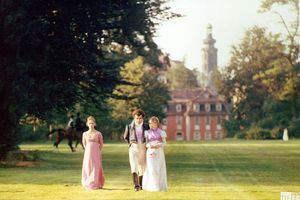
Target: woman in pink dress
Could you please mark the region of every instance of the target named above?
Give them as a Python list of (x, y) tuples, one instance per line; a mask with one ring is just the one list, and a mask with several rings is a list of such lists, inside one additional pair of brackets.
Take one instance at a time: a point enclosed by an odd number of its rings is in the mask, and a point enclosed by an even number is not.
[(103, 145), (103, 138), (101, 133), (95, 129), (96, 123), (96, 121), (94, 117), (91, 116), (87, 118), (87, 120), (86, 124), (89, 128), (89, 130), (83, 133), (82, 142), (85, 148), (85, 149), (82, 168), (82, 177), (81, 182), (84, 187), (88, 189), (100, 189), (103, 187), (104, 183), (104, 175), (102, 165), (102, 157), (101, 153)]

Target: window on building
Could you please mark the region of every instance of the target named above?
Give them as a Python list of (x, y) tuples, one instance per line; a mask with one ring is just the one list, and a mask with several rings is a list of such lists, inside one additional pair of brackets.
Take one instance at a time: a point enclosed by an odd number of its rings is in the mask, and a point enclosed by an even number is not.
[(195, 125), (200, 125), (200, 116), (195, 116)]
[(203, 111), (205, 111), (205, 107), (204, 104), (200, 104), (200, 109), (201, 113)]
[(218, 112), (222, 111), (222, 104), (221, 103), (217, 103), (216, 106), (216, 111), (220, 111)]
[(162, 123), (164, 125), (168, 124), (167, 123), (167, 118), (163, 118)]
[(177, 104), (176, 107), (176, 112), (181, 112), (182, 110), (182, 105), (181, 104)]
[(210, 123), (210, 116), (208, 114), (206, 117), (206, 121), (205, 119), (207, 125), (211, 124)]
[(210, 131), (206, 131), (205, 134), (205, 139), (207, 140), (211, 140), (211, 132)]
[(211, 108), (211, 105), (208, 103), (206, 103), (205, 106), (205, 110), (206, 112), (210, 112)]
[(200, 110), (200, 105), (198, 103), (194, 103), (196, 104), (193, 104), (193, 108), (195, 112), (199, 112)]
[(182, 123), (182, 117), (180, 116), (176, 116), (176, 123), (177, 125), (181, 125)]
[(194, 133), (194, 140), (200, 140), (201, 138), (200, 133), (201, 132), (197, 131), (195, 132)]
[(176, 140), (183, 140), (183, 134), (181, 132), (177, 132), (176, 135)]
[(217, 124), (221, 125), (222, 121), (222, 120), (221, 116), (217, 116)]
[(216, 134), (216, 138), (218, 139), (222, 139), (222, 132), (221, 131), (217, 131)]
[(194, 129), (196, 130), (200, 130), (200, 116), (195, 116), (194, 119), (195, 120), (194, 123)]
[(211, 110), (211, 112), (215, 112), (216, 110), (216, 105), (215, 104), (211, 104), (210, 112)]

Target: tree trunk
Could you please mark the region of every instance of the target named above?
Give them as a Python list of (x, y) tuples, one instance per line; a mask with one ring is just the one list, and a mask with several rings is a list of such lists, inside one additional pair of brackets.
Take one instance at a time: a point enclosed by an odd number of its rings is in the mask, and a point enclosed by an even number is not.
[(1, 114), (0, 121), (0, 160), (4, 160), (6, 156), (9, 151), (16, 149), (17, 145), (19, 141), (17, 136), (19, 124), (18, 123), (17, 115), (15, 111), (15, 107), (13, 102), (10, 97), (10, 93), (11, 89), (10, 87), (10, 83), (7, 79), (3, 73), (0, 77), (0, 93), (2, 97), (0, 99), (0, 116)]
[(0, 110), (1, 115), (0, 122), (0, 160), (1, 160), (5, 159), (8, 152), (17, 148), (17, 145), (19, 141), (17, 135), (18, 137), (18, 125), (16, 122), (16, 117), (14, 113), (10, 113), (8, 107), (4, 108), (2, 103)]

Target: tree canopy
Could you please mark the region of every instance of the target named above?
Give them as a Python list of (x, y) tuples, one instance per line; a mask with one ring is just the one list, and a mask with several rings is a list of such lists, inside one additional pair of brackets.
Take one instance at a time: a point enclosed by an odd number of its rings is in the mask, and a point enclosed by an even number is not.
[[(265, 135), (265, 129), (267, 129), (273, 134), (283, 128), (287, 128), (291, 131), (296, 131), (295, 124), (299, 123), (299, 110), (300, 102), (299, 98), (300, 90), (299, 43), (300, 13), (299, 0), (263, 0), (261, 3), (261, 8), (260, 12), (273, 12), (278, 16), (285, 31), (276, 34), (268, 33), (267, 29), (256, 26), (246, 31), (245, 35), (240, 44), (233, 46), (231, 59), (223, 74), (221, 92), (233, 105), (231, 116), (231, 121), (226, 125), (228, 130), (233, 130), (245, 132), (251, 136), (255, 131)], [(279, 12), (275, 10), (282, 6), (289, 8), (293, 17), (288, 20)], [(295, 137), (297, 133), (292, 133)]]
[(234, 101), (235, 106), (232, 113), (236, 113), (236, 118), (249, 120), (251, 122), (259, 121), (263, 115), (261, 108), (265, 100), (268, 96), (267, 90), (261, 82), (260, 80), (253, 78), (258, 74), (264, 73), (268, 66), (272, 66), (274, 60), (278, 61), (284, 48), (284, 47), (275, 35), (267, 34), (265, 29), (257, 27), (248, 30), (245, 35), (240, 45), (233, 47), (231, 60), (225, 71), (222, 92), (228, 99), (228, 101)]
[[(264, 84), (269, 90), (273, 95), (276, 99), (290, 101), (291, 105), (291, 111), (294, 120), (299, 116), (297, 103), (299, 99), (300, 92), (300, 66), (299, 68), (300, 62), (300, 7), (299, 0), (262, 0), (260, 12), (272, 12), (279, 16), (280, 22), (284, 28), (285, 32), (281, 33), (284, 38), (285, 49), (280, 58), (285, 60), (283, 62), (275, 64), (267, 70), (266, 76), (261, 74), (260, 78), (264, 79)], [(275, 6), (284, 6), (288, 8), (293, 17), (289, 20), (284, 17), (280, 12), (276, 10)], [(275, 84), (275, 82), (279, 82)]]
[(152, 116), (156, 116), (160, 119), (165, 118), (164, 107), (167, 107), (167, 102), (170, 98), (167, 85), (159, 82), (158, 79), (157, 74), (153, 72), (145, 71), (144, 65), (144, 61), (141, 57), (137, 57), (137, 58), (125, 64), (121, 69), (120, 74), (124, 81), (132, 82), (132, 85), (119, 85), (115, 88), (114, 93), (120, 96), (125, 96), (129, 98), (123, 99), (118, 99), (110, 98), (109, 103), (112, 110), (111, 117), (113, 122), (114, 122), (112, 130), (115, 136), (119, 136), (123, 133), (125, 124), (130, 122), (132, 119), (132, 111), (137, 108), (143, 109), (146, 114), (145, 119), (146, 122), (148, 118)]
[(112, 91), (117, 84), (131, 84), (121, 80), (119, 73), (120, 66), (138, 55), (145, 57), (146, 62), (156, 65), (160, 64), (157, 59), (160, 52), (152, 38), (155, 33), (157, 24), (162, 20), (166, 20), (177, 15), (170, 12), (164, 0), (158, 1), (120, 0), (89, 1), (51, 0), (46, 2), (39, 0), (20, 0), (14, 1), (0, 0), (0, 47), (0, 92), (3, 97), (0, 101), (0, 111), (2, 115), (0, 122), (0, 160), (4, 157), (7, 151), (14, 148), (17, 142), (18, 125), (20, 117), (26, 114), (34, 115), (43, 119), (47, 119), (47, 112), (55, 109), (66, 110), (82, 99), (95, 97), (95, 93), (103, 99), (109, 97), (119, 98), (113, 95)]
[(196, 75), (193, 72), (193, 71), (185, 67), (184, 62), (180, 62), (178, 63), (177, 63), (167, 71), (167, 77), (170, 83), (170, 89), (179, 89), (194, 88), (198, 86), (197, 79)]

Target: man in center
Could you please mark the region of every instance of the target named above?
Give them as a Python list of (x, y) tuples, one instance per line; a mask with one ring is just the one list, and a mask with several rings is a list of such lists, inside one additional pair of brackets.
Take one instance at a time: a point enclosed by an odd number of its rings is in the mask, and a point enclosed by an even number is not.
[(146, 158), (145, 133), (146, 130), (149, 130), (149, 125), (145, 123), (144, 124), (144, 119), (145, 115), (144, 111), (140, 109), (137, 109), (132, 112), (133, 121), (130, 124), (126, 125), (126, 126), (124, 134), (124, 139), (128, 142), (129, 146), (129, 159), (133, 181), (134, 187), (134, 191), (138, 191), (142, 189), (142, 185), (143, 175), (145, 170)]

